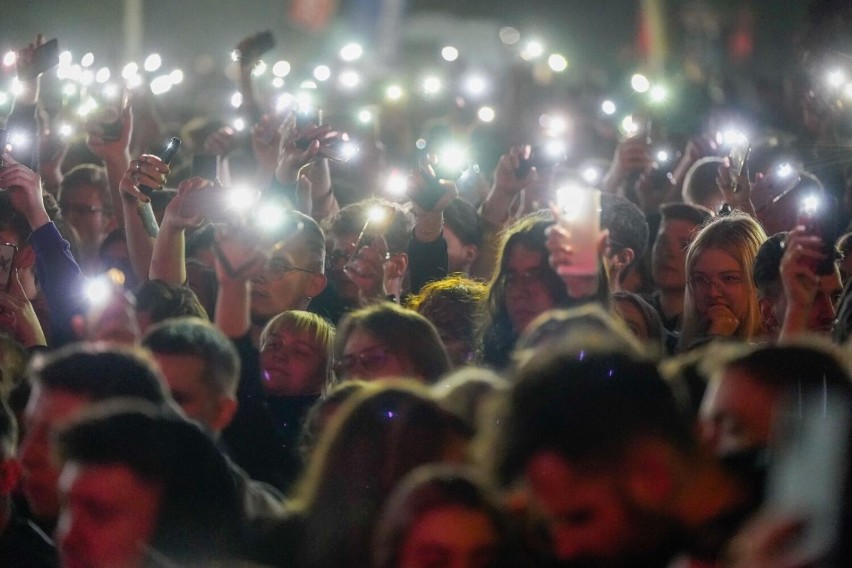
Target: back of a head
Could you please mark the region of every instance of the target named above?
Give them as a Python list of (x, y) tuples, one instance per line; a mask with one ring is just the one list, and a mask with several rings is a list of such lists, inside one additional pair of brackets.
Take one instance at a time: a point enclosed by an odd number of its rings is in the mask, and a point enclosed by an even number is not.
[(233, 342), (217, 328), (205, 320), (194, 317), (171, 318), (151, 327), (142, 340), (142, 345), (156, 354), (192, 356), (201, 360), (206, 368), (201, 379), (211, 391), (223, 396), (235, 396), (240, 375), (240, 359)]
[(444, 211), (444, 221), (446, 226), (450, 228), (464, 245), (472, 245), (481, 246), (483, 237), (483, 229), (481, 220), (475, 208), (468, 202), (460, 198), (456, 198), (447, 207)]
[(682, 220), (690, 222), (697, 226), (701, 226), (708, 222), (714, 215), (712, 211), (703, 206), (691, 203), (676, 202), (663, 204), (659, 207), (661, 216), (665, 220)]
[(681, 450), (690, 451), (694, 444), (690, 426), (679, 410), (672, 391), (651, 362), (635, 358), (628, 353), (610, 350), (596, 352), (567, 350), (554, 352), (531, 361), (515, 373), (514, 384), (509, 393), (505, 414), (500, 421), (501, 431), (496, 434), (493, 452), (494, 472), (501, 484), (510, 484), (523, 472), (527, 463), (538, 453), (552, 451), (573, 466), (609, 469), (617, 466), (632, 443), (647, 437), (657, 438)]
[(443, 333), (452, 333), (452, 338), (473, 342), (481, 305), (487, 294), (488, 287), (483, 283), (460, 274), (454, 274), (426, 284), (416, 296), (409, 300), (409, 307), (427, 318)]
[(644, 214), (635, 204), (620, 196), (613, 194), (603, 193), (601, 197), (601, 228), (609, 230), (610, 247), (615, 252), (622, 248), (628, 248), (634, 251), (634, 262), (642, 257), (648, 244), (649, 232), (648, 224)]
[(148, 313), (151, 323), (158, 323), (170, 318), (189, 316), (209, 320), (208, 314), (202, 305), (193, 290), (188, 287), (171, 284), (161, 280), (145, 280), (134, 291), (137, 311)]
[(175, 560), (196, 560), (200, 557), (212, 557), (233, 547), (241, 516), (239, 500), (229, 464), (210, 437), (197, 425), (184, 419), (169, 409), (148, 404), (123, 402), (98, 405), (58, 434), (57, 445), (62, 460), (87, 465), (120, 465), (129, 468), (138, 477), (160, 488), (161, 494), (155, 533), (149, 545), (159, 552)]
[(437, 383), (430, 387), (441, 406), (467, 424), (472, 430), (476, 430), (478, 423), (478, 418), (484, 405), (491, 401), (496, 395), (506, 390), (509, 385), (508, 381), (496, 373), (488, 369), (473, 366), (469, 366), (458, 369)]
[(427, 319), (415, 311), (401, 307), (391, 302), (384, 302), (349, 313), (339, 324), (335, 341), (335, 359), (340, 361), (350, 334), (356, 329), (362, 329), (386, 345), (395, 355), (406, 359), (420, 378), (428, 383), (434, 382), (451, 369), (451, 364), (446, 350), (434, 325)]
[(298, 231), (297, 235), (298, 240), (306, 267), (317, 272), (324, 273), (325, 269), (326, 243), (326, 239), (324, 234), (318, 223), (311, 217), (295, 210), (287, 210), (287, 226), (298, 227)]
[(359, 234), (370, 217), (371, 211), (375, 208), (380, 208), (386, 212), (383, 220), (370, 222), (369, 233), (374, 234), (381, 234), (387, 243), (388, 251), (392, 253), (406, 252), (414, 224), (413, 214), (403, 210), (399, 205), (383, 199), (371, 198), (352, 203), (341, 209), (329, 222), (330, 232), (337, 236)]
[(699, 205), (711, 209), (713, 204), (722, 200), (723, 196), (716, 182), (719, 167), (724, 163), (723, 159), (718, 157), (705, 157), (696, 161), (688, 171), (684, 179), (683, 190), (683, 200), (687, 203)]
[(109, 214), (112, 210), (112, 204), (109, 189), (109, 182), (104, 167), (91, 164), (81, 164), (73, 168), (65, 174), (59, 187), (58, 196), (60, 204), (65, 200), (68, 194), (80, 187), (87, 186), (95, 187), (100, 197), (105, 213)]
[(29, 370), (29, 378), (33, 385), (44, 389), (64, 391), (96, 401), (120, 398), (138, 398), (158, 404), (165, 402), (167, 397), (163, 381), (154, 363), (144, 350), (108, 344), (87, 344), (71, 344), (47, 355), (33, 357)]
[(757, 288), (760, 297), (776, 297), (781, 291), (780, 266), (784, 251), (782, 245), (786, 237), (786, 233), (779, 233), (770, 237), (761, 244), (754, 261), (753, 274), (754, 283)]

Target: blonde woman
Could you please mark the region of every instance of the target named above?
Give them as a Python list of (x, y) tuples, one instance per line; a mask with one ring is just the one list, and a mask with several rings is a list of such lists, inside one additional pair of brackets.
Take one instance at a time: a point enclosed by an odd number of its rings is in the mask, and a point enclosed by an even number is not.
[(687, 287), (685, 292), (683, 324), (680, 343), (682, 352), (713, 337), (728, 337), (747, 341), (759, 334), (760, 324), (756, 289), (752, 276), (754, 259), (761, 244), (767, 237), (761, 225), (751, 217), (737, 210), (729, 215), (718, 217), (704, 226), (695, 237), (687, 250), (686, 262)]

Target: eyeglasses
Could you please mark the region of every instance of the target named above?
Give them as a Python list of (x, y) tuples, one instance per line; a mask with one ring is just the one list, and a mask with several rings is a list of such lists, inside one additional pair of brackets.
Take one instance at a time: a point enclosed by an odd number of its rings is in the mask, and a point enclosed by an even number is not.
[(543, 283), (547, 274), (547, 270), (540, 267), (538, 268), (532, 268), (520, 273), (516, 272), (507, 272), (502, 277), (504, 286), (508, 289), (510, 288), (515, 289), (519, 287), (525, 287), (533, 285), (539, 285)]
[(370, 373), (383, 369), (392, 354), (389, 349), (379, 346), (375, 347), (369, 348), (355, 354), (344, 355), (341, 360), (335, 363), (334, 368), (335, 372), (341, 375), (351, 375), (353, 370), (359, 365), (366, 372)]
[(689, 284), (695, 292), (704, 293), (708, 293), (713, 286), (722, 291), (729, 291), (743, 284), (745, 279), (739, 274), (723, 274), (717, 278), (709, 278), (705, 275), (695, 275), (689, 280)]
[(90, 216), (103, 211), (103, 208), (92, 205), (66, 203), (60, 206), (64, 215)]
[(297, 271), (312, 274), (316, 273), (316, 271), (289, 265), (284, 263), (272, 262), (267, 265), (262, 273), (260, 274), (258, 279), (262, 278), (266, 280), (275, 281), (280, 279), (290, 272)]

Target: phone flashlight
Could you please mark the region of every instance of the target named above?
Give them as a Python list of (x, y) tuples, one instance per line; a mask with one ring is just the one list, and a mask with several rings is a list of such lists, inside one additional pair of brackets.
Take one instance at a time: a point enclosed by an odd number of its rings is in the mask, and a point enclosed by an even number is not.
[(115, 268), (111, 268), (105, 273), (88, 280), (85, 286), (84, 293), (90, 305), (94, 307), (105, 305), (115, 290), (124, 286), (125, 280), (125, 276), (123, 272)]
[(570, 232), (571, 245), (573, 252), (570, 264), (561, 270), (564, 274), (578, 276), (591, 276), (597, 274), (598, 268), (597, 248), (600, 231), (601, 191), (586, 187), (579, 184), (567, 184), (556, 191), (556, 203), (559, 214), (558, 223)]

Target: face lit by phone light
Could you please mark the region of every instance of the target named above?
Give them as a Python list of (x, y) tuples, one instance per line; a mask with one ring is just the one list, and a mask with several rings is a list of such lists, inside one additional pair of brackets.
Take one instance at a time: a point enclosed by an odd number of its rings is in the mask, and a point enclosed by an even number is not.
[(138, 343), (140, 335), (140, 328), (136, 317), (134, 303), (131, 297), (123, 291), (124, 274), (116, 269), (110, 269), (108, 272), (88, 281), (84, 292), (89, 302), (89, 308), (84, 321), (74, 324), (77, 332), (82, 338), (92, 341), (106, 341), (115, 343), (130, 344)]

